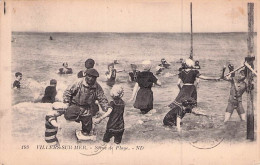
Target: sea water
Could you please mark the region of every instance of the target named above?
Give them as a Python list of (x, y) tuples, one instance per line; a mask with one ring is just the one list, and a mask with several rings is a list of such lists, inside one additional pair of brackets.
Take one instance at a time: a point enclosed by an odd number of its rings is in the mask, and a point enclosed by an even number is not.
[[(125, 70), (125, 72), (118, 73), (116, 84), (121, 84), (124, 88), (125, 93), (123, 99), (126, 103), (125, 114), (126, 131), (125, 136), (126, 141), (148, 139), (154, 140), (167, 139), (174, 137), (166, 128), (162, 126), (162, 120), (164, 116), (169, 110), (167, 107), (175, 98), (179, 91), (177, 84), (177, 75), (180, 64), (176, 62), (181, 58), (185, 59), (189, 57), (190, 51), (190, 34), (172, 33), (44, 33), (14, 32), (12, 37), (16, 38), (16, 42), (12, 42), (12, 60), (11, 60), (13, 80), (15, 79), (14, 74), (19, 71), (23, 74), (23, 79), (21, 82), (21, 90), (12, 90), (12, 102), (14, 113), (13, 121), (20, 122), (20, 126), (16, 124), (13, 131), (14, 135), (18, 136), (22, 133), (25, 138), (32, 137), (31, 134), (23, 130), (29, 127), (37, 132), (37, 127), (31, 128), (32, 121), (38, 121), (41, 128), (44, 129), (44, 116), (52, 105), (39, 103), (47, 85), (52, 78), (57, 80), (57, 89), (58, 93), (56, 99), (61, 102), (63, 92), (69, 85), (77, 80), (77, 73), (84, 68), (84, 63), (86, 59), (91, 58), (96, 62), (95, 67), (101, 76), (97, 79), (109, 100), (111, 100), (109, 93), (111, 87), (106, 85), (105, 73), (107, 70), (107, 65), (117, 59), (119, 63), (114, 66), (118, 70)], [(223, 65), (233, 64), (236, 68), (243, 65), (244, 59), (247, 54), (247, 33), (196, 33), (193, 37), (193, 44), (194, 59), (199, 61), (201, 66), (200, 73), (205, 76), (218, 77), (221, 75)], [(189, 131), (201, 131), (207, 129), (217, 129), (222, 126), (225, 110), (228, 102), (230, 83), (225, 81), (205, 81), (201, 80), (198, 89), (198, 108), (204, 113), (211, 117), (210, 118), (188, 115), (184, 117), (184, 130)], [(161, 87), (156, 86), (152, 88), (154, 95), (154, 107), (155, 111), (146, 115), (141, 115), (138, 110), (133, 108), (133, 102), (127, 102), (131, 96), (134, 84), (128, 82), (128, 72), (131, 71), (130, 64), (136, 64), (141, 71), (141, 62), (144, 60), (152, 60), (152, 67), (151, 71), (155, 74), (155, 68), (160, 62), (161, 58), (165, 58), (171, 65), (170, 69), (164, 70), (161, 75), (157, 76), (162, 83)], [(69, 67), (73, 69), (73, 74), (69, 75), (61, 75), (57, 74), (57, 70), (62, 67), (62, 62), (68, 62)], [(80, 126), (75, 124), (64, 124), (67, 129), (68, 137), (72, 136), (71, 132), (75, 127)], [(243, 100), (243, 104), (246, 110), (246, 94), (244, 94)], [(104, 122), (100, 129), (103, 131), (106, 123)], [(51, 35), (54, 40), (48, 40)], [(186, 137), (193, 137), (189, 133)], [(43, 135), (38, 135), (35, 140)], [(31, 118), (30, 122), (25, 119)], [(234, 120), (239, 120), (237, 116)], [(66, 133), (63, 133), (66, 138)]]

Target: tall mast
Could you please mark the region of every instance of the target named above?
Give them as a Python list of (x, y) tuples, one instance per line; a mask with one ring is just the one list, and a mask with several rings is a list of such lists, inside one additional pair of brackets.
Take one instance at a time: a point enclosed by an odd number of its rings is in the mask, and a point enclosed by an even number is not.
[(193, 29), (192, 16), (192, 1), (190, 4), (190, 13), (191, 27), (191, 44), (190, 55), (190, 59), (193, 59)]
[[(248, 88), (247, 89), (247, 139), (254, 140), (254, 115), (253, 96), (253, 92), (251, 88), (253, 79), (252, 71), (249, 70), (251, 69), (246, 68), (246, 78)], [(248, 54), (245, 60), (254, 70), (254, 66), (253, 62), (255, 59), (253, 52), (254, 52), (254, 3), (248, 3), (248, 40), (247, 38)]]

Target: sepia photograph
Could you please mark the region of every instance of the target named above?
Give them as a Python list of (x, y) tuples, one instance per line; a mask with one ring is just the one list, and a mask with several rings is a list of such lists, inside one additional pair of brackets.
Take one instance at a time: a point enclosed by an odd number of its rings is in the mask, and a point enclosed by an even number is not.
[(182, 0), (178, 1), (168, 0), (63, 0), (59, 1), (49, 0), (0, 0), (0, 86), (1, 90), (0, 104), (0, 165), (19, 164), (135, 164), (145, 165), (150, 164), (211, 165), (227, 164), (260, 165), (258, 93), (257, 77), (259, 41), (258, 31), (259, 1), (235, 0)]

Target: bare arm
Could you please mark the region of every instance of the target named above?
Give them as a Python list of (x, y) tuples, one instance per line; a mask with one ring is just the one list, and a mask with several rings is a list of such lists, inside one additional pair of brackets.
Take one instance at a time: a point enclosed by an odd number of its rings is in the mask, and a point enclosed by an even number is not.
[(105, 74), (107, 79), (110, 79), (112, 75), (112, 71), (108, 72), (105, 73), (107, 74)]
[(51, 120), (50, 123), (55, 127), (59, 127), (59, 125), (56, 120)]
[(182, 81), (179, 77), (177, 84), (178, 88), (181, 89), (181, 83)]
[(131, 77), (132, 76), (128, 75), (128, 80), (131, 81), (132, 81)]
[(62, 72), (62, 68), (61, 68), (55, 72), (58, 74), (61, 74)]
[(125, 72), (125, 68), (124, 70), (116, 70), (117, 73), (124, 72)]
[(157, 82), (155, 84), (159, 86), (161, 86), (161, 83), (158, 79)]
[(230, 75), (228, 76), (223, 77), (223, 80), (228, 81), (232, 81), (232, 77)]
[(108, 101), (101, 86), (100, 87), (99, 83), (97, 89), (96, 94), (98, 102), (100, 105), (103, 111), (106, 111), (104, 112), (108, 111), (109, 108), (111, 108), (109, 105)]
[(110, 115), (112, 111), (112, 108), (108, 108), (107, 112), (106, 112), (100, 117), (96, 119), (93, 119), (94, 124), (97, 124), (101, 122), (102, 120)]
[(196, 79), (194, 83), (194, 85), (197, 87), (195, 88), (199, 88), (199, 85), (200, 79)]
[(136, 96), (137, 92), (140, 88), (138, 84), (139, 83), (136, 83), (133, 90), (132, 96), (130, 100), (130, 101), (134, 100), (134, 99)]
[(219, 78), (207, 77), (207, 76), (206, 76), (201, 75), (197, 77), (204, 80), (210, 80), (217, 81), (221, 79)]
[(49, 118), (47, 119), (51, 124), (52, 125), (55, 127), (60, 127), (60, 125), (61, 124), (57, 123), (57, 117), (62, 115), (60, 114), (56, 111), (49, 111), (46, 116), (46, 118)]

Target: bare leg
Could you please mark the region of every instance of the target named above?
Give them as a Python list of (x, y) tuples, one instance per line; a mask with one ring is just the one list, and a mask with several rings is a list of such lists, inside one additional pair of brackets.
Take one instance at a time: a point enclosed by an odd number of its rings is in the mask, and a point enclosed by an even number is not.
[(234, 110), (234, 109), (238, 108), (234, 105), (234, 103), (230, 101), (228, 101), (228, 103), (225, 113), (225, 118), (224, 122), (230, 121), (228, 120), (230, 119), (232, 114)]
[(237, 110), (237, 112), (241, 120), (242, 121), (246, 121), (246, 117), (245, 112), (243, 107), (242, 102), (239, 102)]
[(224, 122), (230, 121), (229, 120), (232, 114), (228, 112), (227, 113), (226, 111), (225, 116)]
[(241, 114), (239, 116), (241, 120), (242, 121), (246, 121), (246, 117), (245, 113)]
[(178, 132), (182, 131), (181, 130), (181, 127), (180, 122), (181, 124), (181, 119), (178, 115), (176, 124)]

